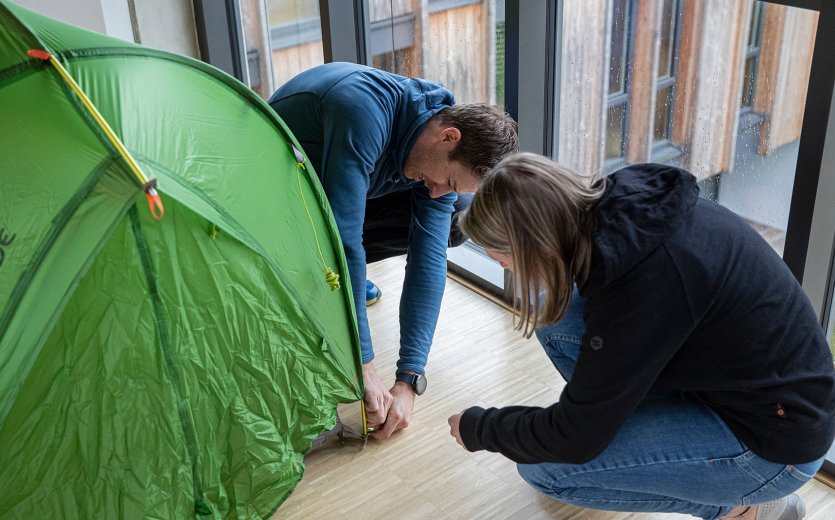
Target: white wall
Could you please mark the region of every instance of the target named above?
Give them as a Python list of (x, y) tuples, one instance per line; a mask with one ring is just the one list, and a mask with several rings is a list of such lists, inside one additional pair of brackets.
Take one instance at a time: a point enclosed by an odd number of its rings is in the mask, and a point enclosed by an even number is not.
[[(147, 46), (193, 57), (199, 56), (192, 1), (188, 0), (13, 0), (21, 6), (62, 21), (87, 29), (125, 40), (140, 43)], [(131, 8), (133, 8), (135, 18), (132, 25)]]
[(141, 44), (175, 53), (197, 58), (199, 54), (193, 9), (193, 4), (191, 0), (133, 0), (139, 39)]
[(74, 25), (128, 41), (134, 41), (129, 10), (127, 0), (13, 0), (18, 4), (26, 8)]

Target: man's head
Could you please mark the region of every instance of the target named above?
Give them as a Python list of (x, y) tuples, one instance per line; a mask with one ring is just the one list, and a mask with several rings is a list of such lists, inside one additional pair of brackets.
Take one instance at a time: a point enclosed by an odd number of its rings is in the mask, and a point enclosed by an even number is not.
[(445, 109), (430, 120), (407, 158), (403, 173), (407, 178), (424, 181), (432, 197), (438, 197), (451, 192), (466, 193), (475, 191), (484, 173), (494, 166), (504, 157), (519, 150), (516, 121), (498, 107), (486, 104), (460, 104)]

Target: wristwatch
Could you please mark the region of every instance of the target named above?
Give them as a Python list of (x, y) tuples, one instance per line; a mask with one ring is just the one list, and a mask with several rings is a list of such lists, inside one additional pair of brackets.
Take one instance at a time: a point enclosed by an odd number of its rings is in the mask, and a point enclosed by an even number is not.
[(407, 372), (396, 372), (396, 381), (405, 383), (411, 386), (416, 395), (420, 396), (424, 393), (427, 387), (427, 381), (425, 375)]

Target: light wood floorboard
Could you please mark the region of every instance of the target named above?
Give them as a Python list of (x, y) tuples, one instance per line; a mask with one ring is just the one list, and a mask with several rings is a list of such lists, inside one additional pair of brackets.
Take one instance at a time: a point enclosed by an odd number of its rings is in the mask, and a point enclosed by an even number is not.
[[(565, 383), (550, 364), (535, 338), (526, 340), (514, 328), (511, 314), (449, 279), (427, 371), (429, 385), (427, 393), (417, 399), (411, 425), (383, 443), (371, 441), (364, 447), (333, 442), (307, 455), (305, 477), (271, 519), (483, 519), (650, 520), (693, 518), (685, 515), (605, 512), (578, 508), (549, 499), (533, 490), (518, 476), (513, 462), (490, 452), (469, 453), (458, 446), (448, 432), (447, 417), (471, 405), (496, 406), (515, 404), (548, 405), (556, 401)], [(399, 338), (398, 311), (405, 261), (401, 256), (369, 266), (368, 276), (382, 288), (383, 298), (368, 310), (377, 367), (384, 382), (392, 383)], [(807, 520), (835, 520), (835, 490), (814, 480), (800, 490), (807, 503)], [(359, 430), (359, 404), (340, 406), (340, 415), (347, 424)]]

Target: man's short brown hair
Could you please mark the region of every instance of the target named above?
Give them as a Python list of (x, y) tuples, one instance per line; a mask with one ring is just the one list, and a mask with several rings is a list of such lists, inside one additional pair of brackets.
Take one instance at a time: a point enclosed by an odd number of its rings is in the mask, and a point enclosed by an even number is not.
[(454, 105), (435, 115), (442, 124), (456, 127), (461, 133), (460, 141), (448, 158), (471, 166), (479, 178), (506, 156), (519, 151), (517, 124), (505, 111), (493, 105), (477, 103)]

